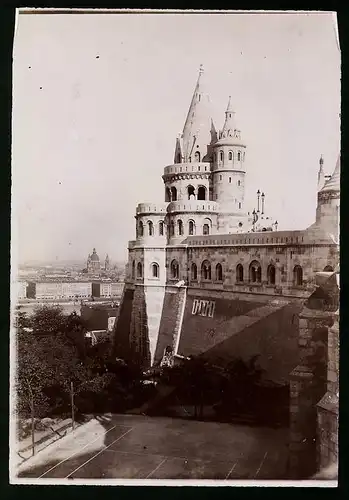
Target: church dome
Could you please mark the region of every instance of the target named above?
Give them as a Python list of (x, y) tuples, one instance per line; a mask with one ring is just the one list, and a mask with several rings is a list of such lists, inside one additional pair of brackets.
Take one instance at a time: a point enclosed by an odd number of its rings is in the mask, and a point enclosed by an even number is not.
[(91, 261), (98, 261), (100, 260), (98, 254), (97, 254), (95, 249), (93, 249), (93, 252), (90, 257)]

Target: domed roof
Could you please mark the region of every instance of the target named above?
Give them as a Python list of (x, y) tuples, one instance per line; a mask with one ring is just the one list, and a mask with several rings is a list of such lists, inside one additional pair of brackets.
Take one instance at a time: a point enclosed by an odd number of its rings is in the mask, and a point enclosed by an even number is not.
[(93, 252), (90, 257), (91, 261), (98, 261), (100, 260), (98, 254), (97, 255), (96, 250), (94, 247)]

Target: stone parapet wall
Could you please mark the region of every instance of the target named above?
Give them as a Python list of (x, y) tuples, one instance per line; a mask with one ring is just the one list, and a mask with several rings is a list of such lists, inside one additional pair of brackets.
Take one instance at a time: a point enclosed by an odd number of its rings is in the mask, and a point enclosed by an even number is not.
[(328, 333), (328, 342), (327, 385), (327, 392), (317, 404), (318, 426), (317, 445), (317, 462), (319, 470), (326, 467), (338, 464), (338, 436), (339, 384), (339, 334), (338, 311), (335, 315), (335, 320)]
[(335, 339), (336, 335), (338, 340), (338, 328), (335, 321), (339, 295), (333, 273), (317, 273), (316, 277), (317, 287), (307, 300), (304, 307), (299, 316), (298, 350), (299, 364), (291, 373), (290, 412), (290, 477), (297, 479), (305, 479), (311, 477), (321, 468), (336, 463), (338, 456), (338, 439), (337, 435), (338, 427), (338, 395), (328, 391), (338, 388), (338, 353), (338, 344)]
[(175, 176), (178, 174), (185, 175), (183, 174), (198, 173), (209, 173), (211, 170), (211, 164), (208, 162), (196, 162), (194, 163), (184, 162), (182, 163), (169, 165), (164, 168), (164, 178)]

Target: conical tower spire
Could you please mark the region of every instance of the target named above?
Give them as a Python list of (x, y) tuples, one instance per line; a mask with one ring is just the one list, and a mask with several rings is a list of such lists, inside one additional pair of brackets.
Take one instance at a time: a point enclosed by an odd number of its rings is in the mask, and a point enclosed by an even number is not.
[(228, 105), (227, 104), (226, 114), (229, 113), (233, 113), (233, 111), (231, 101), (231, 96), (229, 96)]
[[(182, 157), (184, 162), (205, 161), (210, 161), (206, 158), (207, 154), (207, 147), (211, 142), (212, 120), (210, 110), (210, 99), (205, 89), (204, 80), (204, 70), (202, 65), (200, 65), (199, 74), (183, 130), (181, 141), (182, 145)], [(178, 146), (175, 148), (178, 150)]]
[(225, 112), (225, 122), (222, 129), (221, 134), (220, 133), (221, 138), (232, 137), (234, 136), (237, 130), (236, 124), (235, 121), (235, 113), (233, 110), (231, 102), (231, 96), (229, 96), (229, 98), (227, 108)]
[(340, 191), (340, 156), (338, 156), (335, 168), (333, 173), (329, 179), (326, 182), (321, 190), (321, 192), (328, 191)]

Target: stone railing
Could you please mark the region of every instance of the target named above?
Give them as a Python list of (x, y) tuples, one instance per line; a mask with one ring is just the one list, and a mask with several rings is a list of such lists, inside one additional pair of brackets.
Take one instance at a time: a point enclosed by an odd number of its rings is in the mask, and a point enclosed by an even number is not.
[(272, 231), (243, 233), (202, 236), (189, 236), (185, 242), (190, 246), (203, 246), (246, 245), (270, 245), (283, 247), (289, 245), (316, 244), (318, 240), (310, 233), (306, 230), (301, 231)]
[(214, 212), (218, 211), (218, 205), (216, 202), (209, 200), (190, 200), (186, 201), (178, 201), (170, 202), (167, 207), (167, 213), (184, 212)]
[(206, 162), (197, 162), (193, 163), (182, 163), (170, 165), (164, 168), (164, 176), (168, 176), (180, 174), (201, 173), (210, 173), (211, 170), (210, 163)]
[(137, 205), (136, 212), (137, 215), (144, 214), (157, 214), (166, 213), (166, 210), (168, 203), (166, 202), (162, 203), (140, 203)]

